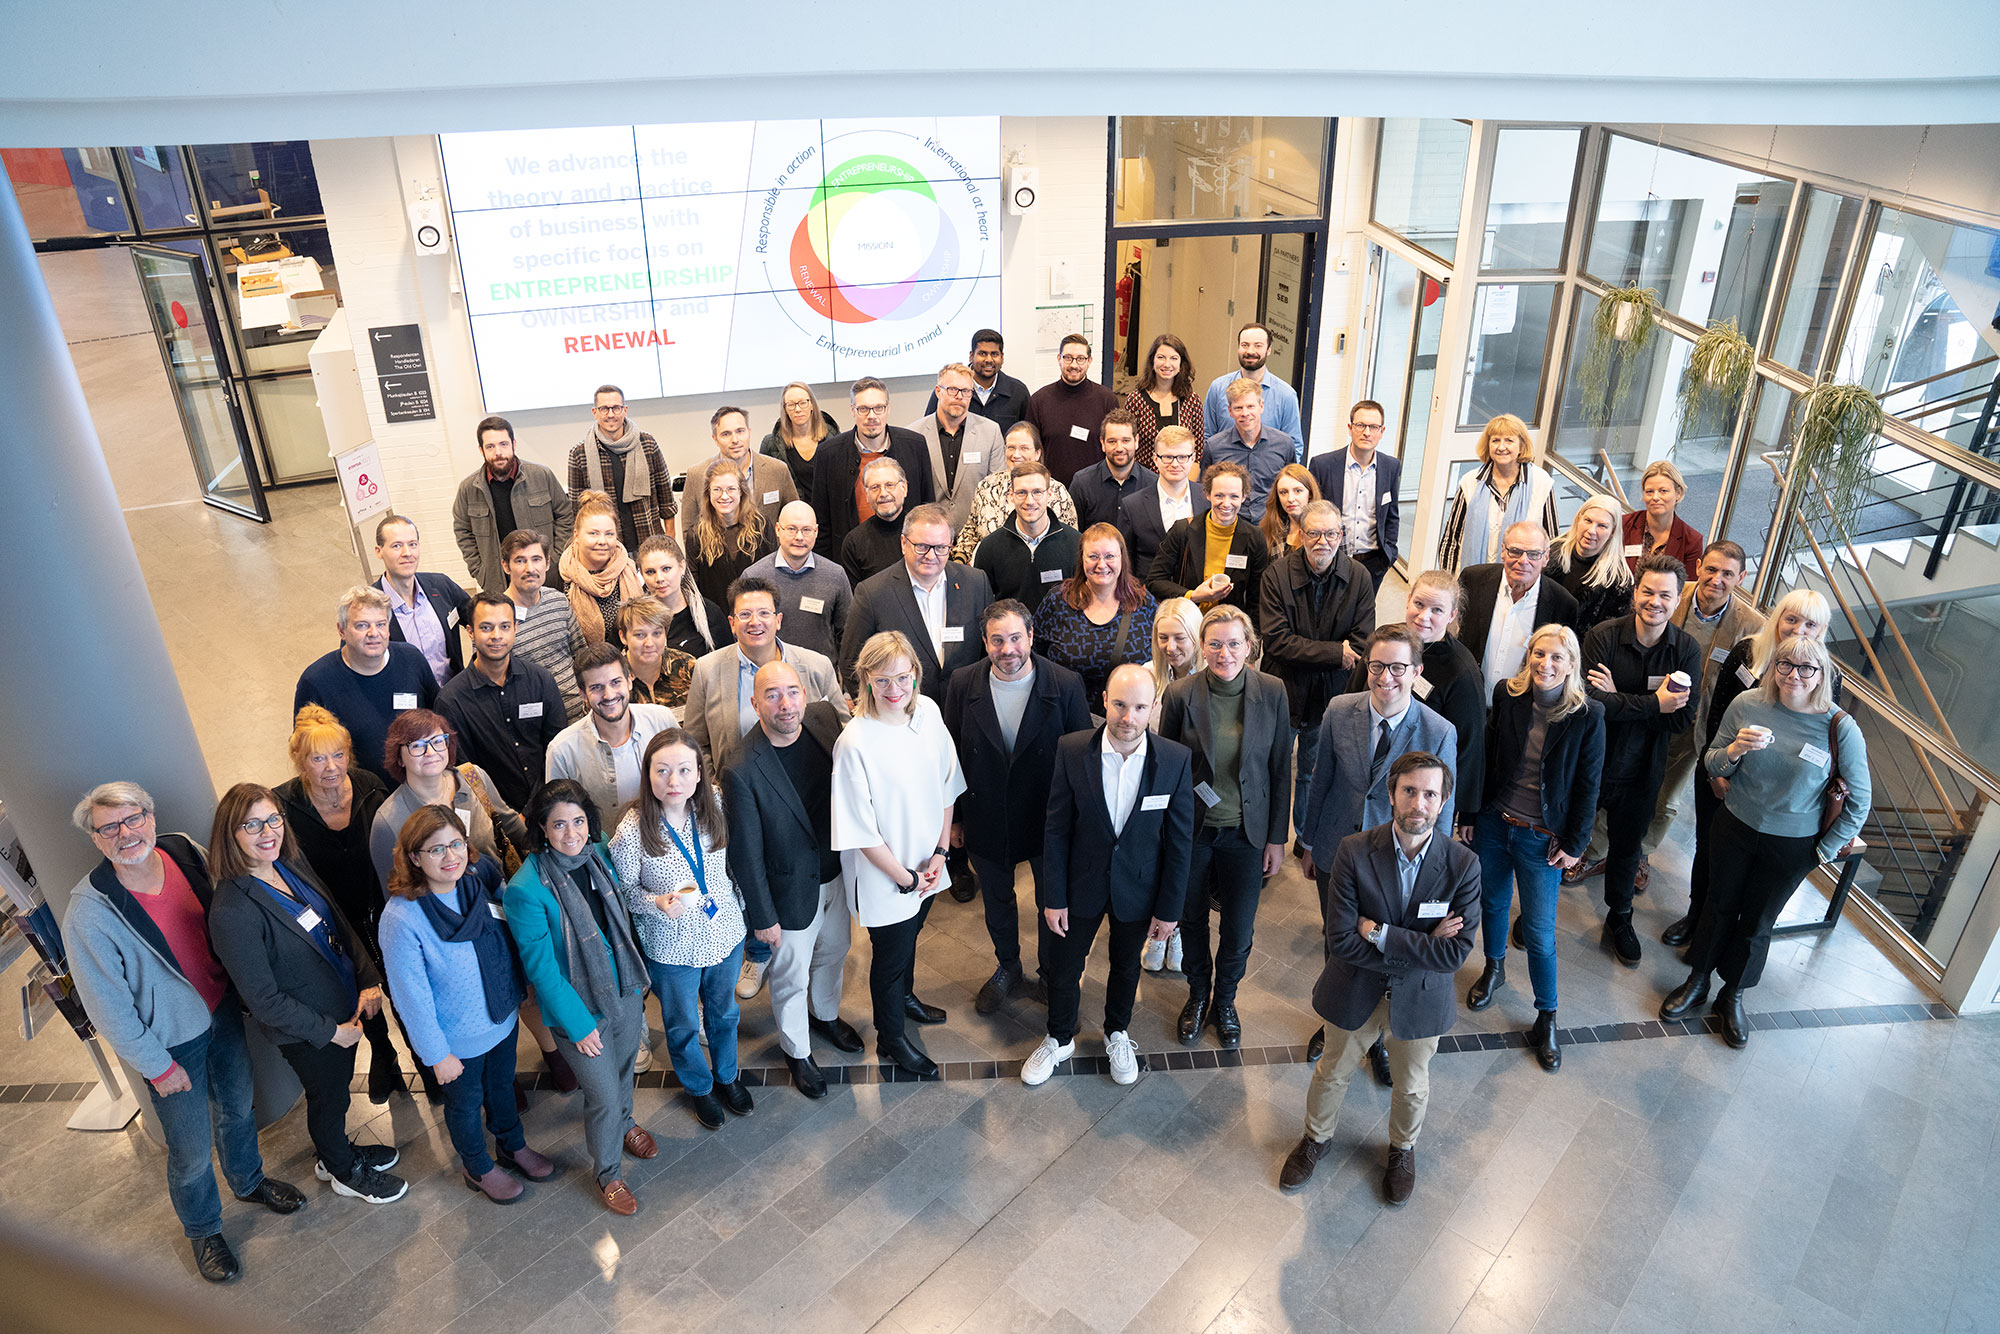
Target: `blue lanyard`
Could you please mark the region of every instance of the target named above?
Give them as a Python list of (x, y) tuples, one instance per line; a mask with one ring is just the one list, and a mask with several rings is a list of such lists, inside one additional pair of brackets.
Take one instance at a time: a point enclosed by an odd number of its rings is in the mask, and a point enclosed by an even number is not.
[[(704, 900), (709, 900), (706, 886), (705, 869), (702, 858), (693, 854), (669, 822), (662, 820), (668, 835), (677, 849), (689, 865), (698, 889)], [(695, 832), (691, 821), (691, 833)], [(695, 841), (699, 843), (698, 834)]]

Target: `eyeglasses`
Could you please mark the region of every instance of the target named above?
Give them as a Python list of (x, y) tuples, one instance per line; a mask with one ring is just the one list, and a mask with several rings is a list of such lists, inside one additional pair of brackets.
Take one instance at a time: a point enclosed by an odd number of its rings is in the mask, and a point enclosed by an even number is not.
[(260, 835), (268, 828), (274, 831), (281, 831), (285, 823), (281, 815), (275, 813), (262, 819), (254, 818), (246, 819), (237, 826), (240, 830), (253, 837)]
[(1368, 675), (1372, 677), (1386, 675), (1394, 679), (1401, 679), (1411, 670), (1412, 664), (1372, 661), (1367, 664)]
[(942, 397), (962, 398), (969, 399), (974, 392), (972, 388), (968, 387), (939, 386), (937, 392)]
[(152, 817), (152, 812), (141, 811), (118, 821), (94, 827), (92, 831), (99, 838), (109, 839), (115, 836), (121, 828), (135, 832), (141, 830)]
[(1184, 463), (1192, 462), (1193, 453), (1161, 453), (1156, 451), (1155, 457), (1156, 461), (1163, 463), (1171, 462)]
[(871, 678), (870, 683), (877, 691), (908, 690), (914, 683), (914, 673), (904, 673), (893, 676)]
[(1303, 536), (1308, 541), (1317, 543), (1337, 541), (1341, 535), (1340, 530), (1312, 529), (1304, 531)]
[(936, 544), (920, 543), (906, 537), (903, 542), (920, 556), (933, 558), (947, 554), (950, 549), (950, 543)]
[(1522, 548), (1513, 546), (1503, 547), (1502, 553), (1504, 558), (1510, 560), (1532, 559), (1537, 560), (1545, 559), (1548, 554), (1547, 548), (1535, 549)]
[(1092, 358), (1087, 354), (1069, 354), (1059, 356), (1059, 363), (1066, 365), (1074, 365), (1087, 366)]
[(626, 408), (624, 404), (594, 406), (593, 412), (601, 414), (611, 415), (624, 412)]
[(420, 849), (424, 855), (434, 858), (442, 858), (448, 854), (462, 853), (466, 850), (467, 844), (463, 839), (454, 839), (450, 841), (433, 845)]
[(1382, 423), (1367, 424), (1369, 423), (1350, 422), (1349, 425), (1351, 430), (1369, 434), (1378, 434), (1384, 431), (1386, 425)]
[(449, 745), (449, 737), (443, 733), (413, 740), (405, 743), (405, 748), (414, 755), (421, 755), (433, 750), (447, 753)]
[(854, 409), (857, 416), (868, 417), (881, 416), (886, 414), (888, 410), (888, 404), (870, 406), (856, 405)]
[(1781, 675), (1787, 675), (1804, 680), (1809, 680), (1818, 675), (1821, 669), (1818, 665), (1781, 660), (1774, 664), (1774, 669)]

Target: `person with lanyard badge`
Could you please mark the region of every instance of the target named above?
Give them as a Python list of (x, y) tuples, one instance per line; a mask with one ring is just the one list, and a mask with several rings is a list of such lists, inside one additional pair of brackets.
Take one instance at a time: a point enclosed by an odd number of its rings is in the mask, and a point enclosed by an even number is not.
[(412, 643), (422, 652), (440, 689), (463, 668), (463, 652), (460, 633), (470, 614), (470, 597), (454, 580), (440, 573), (419, 572), (420, 542), (417, 525), (406, 517), (391, 512), (377, 523), (374, 552), (386, 571), (376, 584), (391, 599), (391, 639)]
[(1301, 519), (1307, 506), (1323, 499), (1318, 484), (1304, 466), (1294, 463), (1281, 469), (1271, 488), (1272, 503), (1267, 505), (1259, 527), (1274, 562), (1281, 559), (1285, 552), (1305, 545)]
[(622, 603), (646, 591), (637, 568), (617, 535), (617, 510), (608, 497), (598, 492), (587, 492), (579, 499), (572, 545), (561, 556), (559, 567), (578, 624), (587, 643), (609, 642), (614, 647), (623, 648), (617, 637), (617, 612)]
[(818, 404), (811, 387), (803, 382), (793, 381), (781, 390), (781, 413), (758, 448), (761, 454), (779, 459), (786, 464), (792, 475), (797, 496), (803, 500), (812, 496), (815, 464), (820, 446), (839, 431), (837, 424)]
[(1124, 399), (1124, 407), (1135, 419), (1137, 435), (1136, 460), (1141, 467), (1156, 470), (1155, 451), (1157, 437), (1168, 428), (1178, 426), (1190, 433), (1194, 463), (1199, 466), (1204, 428), (1202, 399), (1194, 391), (1194, 368), (1183, 340), (1170, 333), (1157, 334), (1147, 353), (1137, 383)]
[(529, 984), (539, 997), (585, 1097), (584, 1134), (599, 1202), (621, 1217), (636, 1214), (639, 1204), (623, 1177), (621, 1153), (646, 1161), (657, 1157), (658, 1144), (633, 1118), (634, 1059), (644, 1037), (645, 964), (604, 844), (596, 806), (580, 783), (556, 778), (539, 789), (528, 805), (531, 852), (502, 894), (503, 913)]
[[(555, 1164), (527, 1146), (515, 1094), (517, 1013), (525, 994), (521, 970), (498, 903), (504, 880), (497, 860), (468, 845), (455, 812), (444, 806), (425, 806), (408, 818), (398, 835), (380, 930), (385, 966), (414, 1049), (444, 1090), (446, 1128), (458, 1155), (465, 1184), (498, 1205), (514, 1204), (525, 1192), (513, 1173), (540, 1182), (554, 1176)], [(491, 1132), (499, 1153), (489, 1152), (485, 1133)]]
[(1153, 464), (1159, 471), (1154, 484), (1122, 499), (1116, 520), (1130, 547), (1135, 569), (1142, 578), (1149, 576), (1155, 556), (1168, 530), (1181, 520), (1199, 518), (1209, 508), (1203, 485), (1193, 479), (1197, 436), (1181, 426), (1168, 426), (1156, 436)]
[(394, 1146), (355, 1144), (346, 1131), (356, 1046), (363, 1035), (362, 1018), (382, 1007), (382, 977), (359, 937), (300, 858), (274, 793), (258, 784), (240, 783), (226, 791), (218, 804), (212, 839), (216, 888), (209, 915), (210, 936), (216, 956), (235, 983), (247, 1007), (299, 1079), (305, 1096), (307, 1129), (317, 1156), (314, 1173), (340, 1194), (380, 1205), (402, 1198), (408, 1184), (388, 1171), (400, 1158)]
[(597, 494), (613, 507), (614, 537), (629, 553), (649, 536), (669, 532), (677, 511), (671, 476), (655, 439), (630, 421), (622, 391), (614, 385), (602, 385), (593, 394), (593, 428), (569, 453), (567, 473), (568, 493), (578, 507), (575, 523), (582, 524), (581, 507), (587, 494)]
[(762, 506), (745, 502), (746, 478), (737, 466), (717, 461), (710, 466), (705, 477), (706, 503), (700, 507), (689, 535), (689, 562), (697, 587), (705, 598), (721, 602), (730, 584), (753, 563), (775, 549), (775, 541)]
[(673, 1069), (701, 1124), (712, 1130), (722, 1127), (725, 1109), (741, 1117), (753, 1111), (753, 1097), (740, 1079), (737, 1061), (738, 1008), (736, 986), (741, 969), (746, 929), (742, 908), (726, 864), (727, 831), (702, 752), (691, 733), (673, 728), (653, 736), (643, 757), (644, 781), (638, 801), (625, 813), (610, 843), (612, 861), (632, 916), (653, 990), (659, 998)]
[(1498, 562), (1503, 532), (1518, 522), (1535, 522), (1552, 541), (1559, 530), (1551, 475), (1533, 461), (1533, 446), (1524, 421), (1512, 414), (1501, 414), (1488, 422), (1477, 441), (1476, 456), (1481, 466), (1467, 475), (1455, 491), (1446, 510), (1439, 547), (1438, 566), (1453, 574), (1470, 565)]
[[(953, 541), (951, 561), (969, 565), (980, 541), (1014, 516), (1011, 498), (1011, 468), (1023, 462), (1044, 462), (1039, 433), (1031, 423), (1017, 422), (1007, 430), (1003, 444), (1004, 466), (983, 478), (973, 493), (971, 509)], [(1081, 529), (1073, 496), (1066, 486), (1051, 476), (1048, 510), (1053, 521)]]
[[(1198, 649), (1202, 612), (1187, 598), (1172, 598), (1160, 604), (1155, 617), (1154, 648), (1150, 667), (1155, 686), (1156, 705), (1147, 712), (1147, 729), (1158, 732), (1162, 713), (1156, 702), (1171, 684), (1202, 669)], [(1184, 944), (1178, 923), (1165, 941), (1148, 938), (1141, 952), (1141, 968), (1146, 972), (1180, 971), (1184, 961)]]
[(1804, 879), (1816, 867), (1866, 847), (1859, 835), (1870, 810), (1872, 793), (1865, 739), (1856, 720), (1834, 704), (1832, 660), (1822, 641), (1795, 635), (1780, 644), (1758, 689), (1740, 694), (1725, 710), (1715, 740), (1704, 756), (1706, 772), (1729, 783), (1711, 829), (1709, 892), (1687, 956), (1689, 976), (1660, 1006), (1661, 1020), (1686, 1019), (1707, 999), (1710, 971), (1719, 969), (1723, 984), (1711, 1010), (1720, 1020), (1722, 1037), (1732, 1049), (1747, 1046), (1751, 1027), (1743, 1009), (1743, 993), (1760, 982), (1776, 920)]
[(545, 538), (530, 530), (514, 530), (501, 541), (501, 553), (509, 576), (505, 594), (515, 607), (514, 651), (549, 672), (562, 696), (567, 721), (573, 723), (586, 712), (586, 705), (574, 675), (573, 657), (586, 644), (575, 614), (566, 596), (547, 587), (549, 559)]
[(677, 540), (668, 534), (646, 539), (635, 558), (645, 593), (658, 601), (670, 616), (667, 632), (667, 646), (698, 659), (727, 641), (727, 617), (721, 607), (699, 590), (685, 553)]
[(1649, 464), (1642, 475), (1641, 486), (1644, 508), (1623, 518), (1624, 556), (1636, 571), (1637, 561), (1647, 554), (1663, 553), (1683, 562), (1690, 582), (1698, 577), (1698, 562), (1705, 545), (1702, 534), (1677, 516), (1677, 505), (1687, 494), (1682, 474), (1672, 462), (1662, 459)]
[(1575, 623), (1587, 631), (1603, 621), (1630, 614), (1634, 576), (1618, 540), (1622, 514), (1617, 502), (1604, 495), (1593, 495), (1583, 502), (1566, 533), (1555, 542), (1545, 572), (1576, 599), (1579, 609)]
[(631, 676), (631, 696), (634, 702), (663, 705), (677, 710), (686, 704), (696, 658), (667, 644), (673, 617), (657, 599), (647, 594), (622, 605), (619, 612), (619, 628), (626, 645), (626, 660)]
[(1203, 482), (1209, 504), (1206, 511), (1175, 523), (1164, 535), (1146, 579), (1154, 598), (1188, 597), (1206, 610), (1225, 603), (1255, 615), (1262, 575), (1271, 558), (1257, 524), (1241, 521), (1250, 477), (1241, 464), (1226, 461), (1210, 464)]
[(1078, 673), (1085, 685), (1087, 703), (1093, 714), (1101, 712), (1103, 695), (1110, 671), (1120, 663), (1146, 663), (1157, 605), (1152, 594), (1132, 575), (1123, 536), (1110, 524), (1097, 524), (1084, 533), (1080, 542), (1080, 569), (1043, 596), (1034, 614), (1041, 653), (1051, 661)]
[(922, 1079), (937, 1078), (938, 1066), (906, 1030), (906, 1023), (941, 1024), (947, 1013), (918, 999), (913, 990), (916, 944), (935, 895), (951, 883), (946, 868), (949, 833), (956, 801), (966, 788), (955, 747), (936, 703), (922, 693), (921, 668), (916, 652), (900, 631), (872, 635), (855, 658), (859, 709), (835, 747), (831, 829), (833, 848), (841, 853), (851, 918), (869, 930), (872, 948), (869, 979), (879, 1058)]

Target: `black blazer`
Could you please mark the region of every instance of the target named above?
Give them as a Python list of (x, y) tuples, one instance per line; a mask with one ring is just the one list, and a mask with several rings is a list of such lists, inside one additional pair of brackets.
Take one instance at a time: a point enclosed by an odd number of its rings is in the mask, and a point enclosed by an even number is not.
[[(860, 453), (855, 442), (855, 432), (851, 429), (825, 440), (815, 455), (812, 494), (808, 498), (819, 520), (820, 529), (815, 549), (823, 558), (838, 562), (844, 538), (860, 521), (853, 491), (860, 464)], [(904, 427), (888, 426), (886, 455), (903, 467), (908, 483), (906, 509), (935, 501), (937, 493), (930, 466), (928, 444), (920, 434)]]
[(984, 658), (980, 620), (993, 595), (985, 573), (954, 561), (945, 566), (946, 634), (957, 631), (961, 638), (943, 643), (944, 658), (941, 664), (919, 610), (907, 564), (900, 562), (864, 581), (855, 591), (842, 637), (839, 670), (844, 688), (859, 696), (853, 666), (870, 636), (885, 631), (901, 631), (916, 650), (922, 672), (922, 693), (941, 706), (951, 674), (969, 663)]
[[(729, 833), (727, 857), (731, 878), (743, 895), (745, 919), (753, 931), (776, 926), (791, 932), (811, 926), (820, 904), (819, 851), (814, 823), (761, 725), (753, 727), (743, 740), (737, 760), (723, 772), (724, 807)], [(806, 707), (797, 746), (810, 746), (822, 753), (829, 775), (842, 721), (831, 703), (817, 700)]]
[[(1598, 804), (1605, 743), (1604, 708), (1596, 699), (1586, 699), (1584, 708), (1550, 724), (1545, 737), (1539, 777), (1542, 828), (1553, 834), (1558, 847), (1567, 854), (1580, 856), (1588, 845)], [(1514, 782), (1533, 721), (1533, 694), (1512, 695), (1504, 682), (1494, 685), (1487, 732), (1485, 790), (1490, 803), (1498, 810), (1500, 799)]]
[[(462, 631), (469, 632), (468, 620), (471, 606), (471, 596), (454, 580), (443, 574), (418, 571), (414, 578), (427, 599), (438, 609), (441, 622), (451, 622), (444, 625), (449, 670), (454, 676), (463, 669)], [(406, 642), (399, 620), (392, 612), (389, 627), (390, 639), (395, 642)], [(386, 590), (386, 575), (376, 581), (375, 587)], [(447, 682), (438, 681), (440, 689)]]
[[(1119, 921), (1179, 921), (1186, 893), (1195, 821), (1191, 754), (1186, 747), (1156, 734), (1148, 737), (1138, 799), (1121, 832), (1114, 832), (1104, 792), (1100, 752), (1104, 728), (1071, 733), (1060, 740), (1052, 777), (1043, 844), (1043, 896), (1045, 905), (1089, 916), (1108, 910)], [(1149, 798), (1166, 797), (1149, 809)]]
[[(1203, 582), (1207, 542), (1205, 518), (1198, 516), (1194, 519), (1177, 521), (1164, 536), (1148, 574), (1147, 586), (1159, 602), (1183, 595)], [(1233, 582), (1230, 594), (1210, 606), (1226, 604), (1242, 608), (1255, 622), (1258, 613), (1260, 584), (1270, 556), (1262, 534), (1255, 524), (1240, 517), (1233, 530), (1229, 558), (1242, 557), (1243, 567), (1224, 569)]]
[[(1153, 562), (1165, 537), (1166, 529), (1156, 484), (1124, 497), (1120, 504), (1116, 522), (1126, 539), (1135, 576), (1144, 580), (1150, 578)], [(1189, 481), (1193, 518), (1203, 519), (1209, 508), (1204, 489), (1198, 481)]]
[[(1291, 827), (1293, 733), (1287, 690), (1278, 679), (1246, 665), (1243, 719), (1238, 780), (1241, 796), (1244, 836), (1255, 847), (1287, 841)], [(1208, 676), (1205, 670), (1169, 684), (1162, 703), (1160, 734), (1192, 749), (1194, 780), (1200, 782), (1212, 780), (1214, 772), (1209, 756), (1213, 749)]]
[(1060, 737), (1091, 727), (1083, 681), (1077, 672), (1035, 654), (1032, 690), (1011, 752), (1006, 748), (993, 702), (991, 665), (984, 659), (961, 668), (951, 677), (943, 709), (944, 722), (954, 739), (967, 786), (954, 808), (956, 821), (962, 826), (967, 852), (1011, 866), (1042, 853), (1051, 779)]
[[(217, 884), (209, 914), (211, 945), (248, 1009), (275, 1045), (300, 1041), (319, 1048), (330, 1044), (336, 1027), (354, 1017), (342, 980), (297, 921), (270, 900), (267, 892), (252, 875), (240, 875)], [(358, 988), (381, 987), (383, 981), (362, 940), (309, 867), (300, 862), (286, 866), (321, 894), (332, 911), (331, 932), (353, 967)]]
[[(1498, 592), (1504, 577), (1504, 567), (1498, 563), (1485, 563), (1467, 567), (1459, 574), (1463, 595), (1459, 611), (1459, 630), (1457, 636), (1476, 662), (1482, 662)], [(1586, 627), (1579, 625), (1578, 601), (1560, 584), (1545, 572), (1539, 577), (1536, 625), (1556, 623), (1569, 627), (1581, 636)]]

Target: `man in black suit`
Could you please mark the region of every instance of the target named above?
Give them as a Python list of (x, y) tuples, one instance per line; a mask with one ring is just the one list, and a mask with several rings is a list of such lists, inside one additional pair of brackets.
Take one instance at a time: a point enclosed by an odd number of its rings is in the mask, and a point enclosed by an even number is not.
[(1452, 977), (1469, 955), (1480, 921), (1480, 865), (1476, 855), (1436, 826), (1454, 785), (1450, 765), (1426, 752), (1409, 752), (1390, 766), (1392, 821), (1343, 838), (1325, 883), (1324, 915), (1328, 957), (1311, 999), (1315, 1010), (1342, 1035), (1337, 1050), (1319, 1060), (1307, 1095), (1306, 1133), (1284, 1161), (1279, 1184), (1288, 1191), (1304, 1185), (1329, 1146), (1346, 1088), (1377, 1036), (1385, 1032), (1394, 1078), (1384, 1190), (1389, 1204), (1407, 1201), (1416, 1179), (1414, 1145), (1422, 1126), (1428, 1093), (1428, 1066), (1441, 1038), (1455, 1023), (1457, 1002)]
[(1400, 459), (1380, 451), (1386, 421), (1381, 404), (1364, 398), (1351, 406), (1348, 424), (1350, 446), (1315, 458), (1307, 465), (1324, 498), (1341, 511), (1344, 530), (1342, 551), (1368, 571), (1377, 588), (1396, 559), (1399, 522)]
[(967, 853), (984, 900), (986, 922), (998, 965), (975, 999), (975, 1011), (983, 1016), (997, 1011), (1024, 982), (1014, 881), (1019, 862), (1028, 861), (1034, 884), (1037, 922), (1037, 980), (1024, 997), (1046, 1002), (1051, 938), (1041, 914), (1045, 873), (1042, 852), (1049, 791), (1059, 738), (1091, 726), (1082, 679), (1076, 672), (1033, 653), (1033, 615), (1022, 602), (1004, 598), (986, 607), (980, 631), (987, 658), (957, 670), (949, 684), (942, 716), (955, 741), (967, 787), (955, 805), (950, 842)]
[(1110, 917), (1109, 964), (1104, 1029), (1111, 1078), (1123, 1085), (1137, 1080), (1137, 1052), (1128, 1033), (1146, 940), (1167, 940), (1179, 920), (1192, 856), (1195, 810), (1190, 749), (1147, 730), (1158, 700), (1149, 668), (1123, 663), (1111, 672), (1105, 694), (1105, 726), (1062, 738), (1051, 784), (1044, 839), (1044, 919), (1052, 935), (1048, 1035), (1023, 1065), (1023, 1083), (1038, 1086), (1073, 1054), (1082, 976), (1099, 927)]
[(952, 536), (948, 515), (941, 506), (925, 504), (908, 511), (904, 523), (901, 561), (857, 586), (842, 640), (839, 677), (851, 694), (857, 690), (853, 666), (867, 640), (878, 632), (896, 630), (908, 637), (920, 660), (923, 693), (941, 706), (951, 674), (984, 656), (978, 637), (981, 614), (992, 599), (989, 581), (981, 571), (947, 560)]
[(1543, 573), (1549, 554), (1549, 538), (1538, 522), (1520, 522), (1507, 527), (1502, 538), (1502, 562), (1470, 566), (1461, 571), (1460, 642), (1481, 664), (1486, 696), (1499, 681), (1512, 678), (1524, 661), (1528, 636), (1542, 624), (1557, 623), (1578, 630), (1579, 604), (1567, 590)]
[(843, 541), (869, 511), (861, 485), (864, 465), (876, 457), (890, 457), (901, 465), (908, 481), (908, 504), (925, 505), (937, 498), (927, 442), (916, 431), (889, 425), (889, 395), (882, 381), (871, 376), (855, 381), (849, 396), (856, 426), (825, 441), (816, 456), (811, 505), (820, 522), (816, 550), (825, 559), (839, 561)]
[[(1030, 392), (1022, 381), (1003, 372), (1004, 342), (1000, 333), (992, 329), (981, 329), (974, 333), (968, 360), (975, 380), (971, 412), (994, 422), (1004, 437), (1007, 431), (1023, 418)], [(926, 413), (935, 414), (938, 409), (938, 397), (934, 390), (926, 406)]]
[(751, 696), (759, 725), (744, 736), (740, 757), (723, 773), (724, 808), (729, 828), (728, 861), (732, 879), (743, 894), (746, 924), (772, 951), (767, 978), (779, 1040), (797, 1089), (810, 1099), (825, 1096), (826, 1079), (811, 1055), (809, 1033), (817, 1031), (841, 1052), (860, 1052), (862, 1039), (838, 1014), (851, 931), (838, 854), (831, 851), (831, 797), (834, 749), (842, 722), (832, 703), (806, 700), (802, 680), (791, 665), (775, 658), (755, 672)]
[(1161, 428), (1155, 440), (1154, 460), (1158, 473), (1154, 483), (1123, 497), (1115, 522), (1126, 537), (1132, 560), (1132, 571), (1143, 581), (1149, 577), (1154, 558), (1168, 530), (1182, 518), (1199, 519), (1209, 508), (1203, 485), (1190, 476), (1197, 448), (1193, 433), (1178, 425)]

